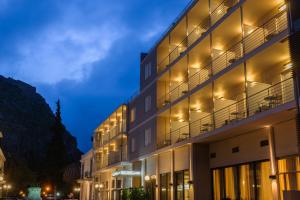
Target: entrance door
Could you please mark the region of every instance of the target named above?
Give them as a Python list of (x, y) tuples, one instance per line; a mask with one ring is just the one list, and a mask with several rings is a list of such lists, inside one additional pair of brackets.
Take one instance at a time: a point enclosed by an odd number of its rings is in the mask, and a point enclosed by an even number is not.
[(184, 171), (175, 172), (175, 200), (190, 200), (189, 189), (189, 172), (188, 170), (184, 170)]

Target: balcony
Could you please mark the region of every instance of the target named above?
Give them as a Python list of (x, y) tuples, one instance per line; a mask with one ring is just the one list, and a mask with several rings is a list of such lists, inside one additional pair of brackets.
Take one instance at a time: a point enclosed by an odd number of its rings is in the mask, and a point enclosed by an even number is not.
[[(294, 101), (294, 94), (293, 79), (289, 78), (272, 85), (269, 85), (265, 83), (254, 82), (248, 83), (248, 89), (247, 87), (248, 96), (239, 100), (219, 99), (219, 103), (215, 103), (215, 107), (216, 111), (211, 113), (201, 111), (201, 118), (187, 123), (179, 123), (182, 125), (175, 125), (180, 128), (172, 128), (172, 123), (171, 126), (170, 131), (165, 133), (164, 138), (160, 138), (157, 144), (158, 148), (160, 148), (186, 140), (188, 138), (211, 132), (222, 127), (242, 121), (242, 120), (255, 115), (275, 108), (281, 105)], [(253, 91), (258, 91), (254, 93)]]
[[(169, 36), (162, 42), (160, 46), (165, 46), (162, 48), (158, 47), (158, 64), (157, 69), (158, 73), (162, 72), (166, 67), (168, 65), (178, 58), (180, 55), (186, 51), (188, 47), (192, 46), (196, 41), (206, 33), (209, 29), (213, 25), (222, 18), (225, 14), (229, 12), (231, 8), (235, 6), (240, 0), (225, 0), (217, 5), (213, 10), (209, 16), (201, 17), (201, 22), (196, 25), (188, 24), (188, 30), (186, 31), (187, 35), (181, 42), (172, 44), (168, 44), (168, 40)], [(168, 53), (166, 53), (166, 49), (168, 49)], [(192, 18), (192, 15), (187, 17)]]
[(228, 67), (244, 56), (244, 51), (245, 54), (249, 53), (260, 46), (267, 42), (273, 38), (277, 35), (287, 30), (288, 29), (287, 12), (283, 11), (274, 16), (260, 27), (252, 28), (247, 27), (246, 36), (242, 40), (231, 47), (227, 50), (223, 52), (203, 68), (189, 77), (189, 88), (190, 90), (201, 84), (207, 80), (213, 75), (217, 74), (224, 69)]

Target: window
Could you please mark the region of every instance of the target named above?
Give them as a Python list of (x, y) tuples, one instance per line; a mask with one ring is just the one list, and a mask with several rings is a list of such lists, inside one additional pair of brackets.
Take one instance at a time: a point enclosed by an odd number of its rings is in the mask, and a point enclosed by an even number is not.
[(215, 200), (230, 199), (268, 199), (272, 196), (270, 175), (269, 171), (270, 167), (270, 162), (255, 162), (253, 163), (247, 164), (213, 170), (212, 174), (213, 186), (213, 195)]
[(135, 121), (136, 113), (136, 108), (135, 107), (131, 109), (130, 114), (130, 118), (131, 122), (134, 122)]
[(152, 66), (151, 63), (149, 63), (145, 65), (145, 70), (144, 74), (145, 72), (145, 77), (144, 77), (146, 81), (151, 75), (151, 70)]
[(184, 171), (175, 172), (175, 200), (190, 200), (189, 193), (190, 188), (189, 181), (189, 172), (188, 170), (184, 170)]
[(131, 141), (131, 152), (135, 152), (135, 138), (132, 138)]
[(145, 99), (145, 112), (148, 112), (151, 108), (151, 96), (147, 96)]
[(145, 146), (149, 146), (147, 145), (151, 144), (151, 128), (147, 128), (146, 130), (145, 128)]
[(286, 194), (287, 196), (294, 191), (299, 191), (300, 189), (300, 161), (299, 157), (289, 157), (284, 159), (278, 160), (279, 181), (281, 199), (283, 199)]
[(163, 200), (170, 200), (171, 198), (170, 181), (171, 183), (171, 174), (169, 173), (164, 173), (166, 174), (161, 174), (160, 177), (160, 199)]

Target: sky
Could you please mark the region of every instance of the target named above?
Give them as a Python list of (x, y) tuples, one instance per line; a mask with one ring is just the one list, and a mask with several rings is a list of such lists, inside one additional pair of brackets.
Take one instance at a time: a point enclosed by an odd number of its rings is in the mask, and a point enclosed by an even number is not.
[(55, 102), (58, 98), (61, 100), (63, 121), (67, 128), (77, 139), (79, 148), (84, 152), (88, 151), (91, 147), (91, 138), (93, 131), (110, 113), (139, 89), (139, 69), (140, 53), (148, 51), (162, 35), (162, 34), (191, 0), (60, 0), (0, 0), (0, 75), (24, 81), (36, 87), (38, 92), (44, 97), (52, 109), (55, 109)]

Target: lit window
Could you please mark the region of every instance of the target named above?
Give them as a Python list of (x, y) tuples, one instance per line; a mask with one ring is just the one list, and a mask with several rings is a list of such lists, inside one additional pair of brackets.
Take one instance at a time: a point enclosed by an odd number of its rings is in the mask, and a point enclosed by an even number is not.
[(145, 99), (145, 112), (148, 112), (151, 108), (151, 96), (147, 96)]
[(130, 118), (131, 122), (134, 122), (135, 121), (136, 113), (136, 108), (135, 107), (131, 109), (130, 114)]
[(145, 129), (145, 146), (149, 146), (147, 145), (151, 144), (151, 128), (147, 128), (149, 129)]
[(152, 66), (151, 63), (149, 63), (145, 65), (145, 73), (144, 71), (145, 76), (145, 80), (149, 78), (151, 75), (151, 70)]

